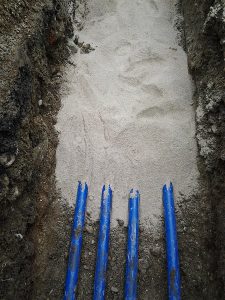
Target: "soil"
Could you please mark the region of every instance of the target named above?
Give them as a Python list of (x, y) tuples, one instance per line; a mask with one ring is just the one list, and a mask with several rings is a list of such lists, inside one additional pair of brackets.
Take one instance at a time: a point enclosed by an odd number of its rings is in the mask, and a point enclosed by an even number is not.
[(1, 227), (0, 242), (1, 246), (0, 263), (0, 275), (1, 279), (0, 294), (0, 299), (30, 299), (33, 280), (33, 262), (38, 250), (37, 241), (38, 236), (34, 236), (36, 225), (45, 213), (53, 198), (54, 183), (55, 150), (57, 143), (57, 137), (54, 127), (56, 113), (61, 104), (57, 93), (60, 80), (60, 69), (63, 61), (70, 55), (65, 42), (72, 32), (71, 21), (65, 4), (58, 1), (19, 1), (1, 1), (0, 6), (1, 57), (0, 124), (0, 212)]
[[(196, 110), (196, 116), (197, 132), (196, 136), (199, 149), (199, 160), (203, 167), (203, 172), (207, 179), (208, 184), (207, 201), (210, 206), (210, 214), (212, 217), (211, 227), (209, 231), (211, 235), (211, 239), (208, 245), (212, 252), (212, 256), (214, 260), (212, 264), (215, 274), (215, 279), (218, 285), (217, 288), (221, 292), (220, 297), (223, 298), (224, 285), (225, 281), (225, 270), (224, 266), (225, 262), (224, 249), (225, 245), (223, 235), (225, 222), (224, 219), (225, 207), (224, 196), (224, 136), (225, 132), (224, 119), (224, 90), (225, 86), (224, 77), (224, 37), (225, 31), (223, 13), (224, 15), (224, 1), (197, 1), (183, 1), (182, 6), (184, 17), (185, 38), (190, 72), (192, 74), (196, 87), (194, 98)], [(197, 13), (198, 18), (194, 17)]]
[[(85, 1), (76, 2), (64, 1), (1, 1), (0, 6), (1, 58), (0, 139), (0, 205), (1, 209), (0, 292), (0, 299), (62, 299), (73, 210), (61, 197), (55, 186), (55, 172), (57, 136), (54, 126), (56, 122), (56, 114), (60, 107), (60, 87), (65, 63), (72, 64), (68, 54), (76, 50), (75, 46), (66, 40), (73, 37), (71, 20), (79, 9), (87, 9)], [(187, 53), (189, 69), (196, 87), (193, 99), (196, 112), (196, 123), (198, 150), (198, 166), (200, 174), (200, 187), (195, 196), (189, 197), (181, 194), (179, 203), (176, 207), (182, 281), (182, 299), (223, 299), (225, 278), (224, 210), (225, 170), (224, 139), (225, 135), (224, 116), (224, 33), (224, 4), (222, 0), (183, 0), (178, 6), (179, 16), (175, 24), (181, 31), (180, 38)], [(147, 229), (141, 226), (140, 235), (138, 299), (166, 299), (166, 269), (163, 222), (160, 218), (158, 225)], [(125, 254), (126, 248), (126, 228), (121, 221), (117, 226), (112, 228), (106, 299), (123, 299)], [(78, 291), (78, 299), (87, 300), (92, 298), (98, 222), (93, 222), (90, 215), (86, 216), (88, 228), (84, 233), (84, 239), (80, 277)], [(84, 25), (82, 19), (79, 24), (79, 31)], [(90, 48), (85, 46), (85, 51), (89, 52)]]

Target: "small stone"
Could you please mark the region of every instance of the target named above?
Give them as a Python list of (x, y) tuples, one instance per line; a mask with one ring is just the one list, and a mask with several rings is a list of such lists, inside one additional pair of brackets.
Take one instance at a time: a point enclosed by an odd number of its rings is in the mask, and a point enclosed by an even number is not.
[(43, 105), (43, 100), (41, 98), (38, 102), (38, 105), (41, 106)]
[(8, 162), (6, 163), (6, 167), (7, 167), (11, 166), (14, 162), (16, 157), (14, 156), (16, 155), (10, 155), (9, 158)]
[(153, 255), (158, 256), (158, 258), (161, 254), (161, 248), (159, 246), (155, 246), (152, 250)]
[(91, 242), (92, 245), (96, 243), (95, 242), (93, 239)]
[(90, 49), (91, 47), (91, 45), (89, 43), (83, 46), (83, 47), (87, 49)]
[(121, 227), (124, 226), (124, 221), (120, 219), (117, 219), (117, 221), (120, 227), (121, 225)]
[(89, 53), (91, 51), (96, 50), (92, 47), (91, 46), (89, 43), (87, 44), (82, 43), (84, 44), (81, 46), (81, 53)]
[(76, 54), (78, 51), (77, 47), (74, 45), (68, 45), (69, 48), (71, 53), (74, 54)]
[(213, 133), (216, 133), (217, 132), (217, 128), (216, 125), (212, 125), (212, 127), (211, 128)]
[(20, 194), (19, 190), (17, 186), (15, 186), (13, 194), (13, 195), (16, 199)]
[(15, 236), (21, 240), (23, 239), (23, 235), (19, 233), (15, 234)]
[(74, 41), (75, 45), (78, 45), (79, 40), (79, 36), (77, 35), (75, 35)]
[(111, 289), (112, 292), (114, 293), (118, 293), (119, 291), (116, 287), (112, 286)]
[(90, 270), (89, 269), (87, 265), (84, 265), (84, 269), (86, 270)]
[(3, 153), (5, 154), (1, 154), (0, 157), (0, 164), (6, 167), (7, 167), (11, 166), (14, 162), (16, 157), (15, 156), (14, 154), (9, 154)]
[(54, 289), (51, 289), (50, 293), (49, 291), (49, 295), (51, 295), (53, 293)]
[(83, 46), (84, 42), (78, 42), (77, 46), (78, 44), (78, 47), (82, 48), (81, 47)]
[(94, 231), (92, 227), (90, 226), (86, 226), (85, 231), (86, 229), (86, 232), (90, 233), (88, 234), (93, 234)]

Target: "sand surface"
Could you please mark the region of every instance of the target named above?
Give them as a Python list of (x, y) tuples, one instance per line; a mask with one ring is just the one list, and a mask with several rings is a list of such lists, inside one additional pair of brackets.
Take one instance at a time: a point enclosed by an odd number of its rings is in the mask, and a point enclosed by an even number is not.
[(186, 54), (177, 43), (176, 37), (177, 33), (173, 26), (174, 7), (173, 1), (161, 0), (89, 0), (88, 5), (89, 10), (83, 30), (79, 34), (80, 40), (90, 44), (96, 49), (88, 54), (76, 53), (71, 59), (76, 66), (67, 67), (62, 107), (58, 117), (57, 129), (60, 133), (57, 154), (57, 162), (56, 173), (58, 186), (61, 190), (63, 199), (74, 205), (78, 180), (88, 181), (89, 187), (88, 209), (94, 219), (98, 218), (100, 201), (101, 188), (104, 183), (110, 183), (114, 192), (112, 218), (112, 224), (116, 225), (116, 218), (127, 220), (127, 204), (128, 192), (133, 187), (139, 189), (141, 196), (141, 222), (148, 225), (154, 224), (162, 214), (161, 187), (170, 180), (174, 183), (176, 201), (179, 201), (180, 193), (189, 196), (196, 190), (198, 174), (196, 160), (197, 150), (195, 138), (195, 130), (194, 111), (192, 107), (192, 84), (188, 72)]

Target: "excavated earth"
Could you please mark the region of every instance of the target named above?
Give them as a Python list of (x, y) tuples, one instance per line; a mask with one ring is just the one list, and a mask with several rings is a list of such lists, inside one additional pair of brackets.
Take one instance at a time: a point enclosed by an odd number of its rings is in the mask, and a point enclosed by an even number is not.
[[(72, 67), (76, 70), (76, 66), (71, 58), (77, 51), (73, 36), (79, 35), (88, 16), (86, 1), (30, 0), (2, 0), (0, 4), (0, 57), (1, 61), (0, 86), (0, 218), (1, 225), (0, 240), (0, 299), (62, 299), (73, 211), (69, 204), (62, 198), (61, 193), (56, 187), (55, 178), (56, 152), (58, 137), (55, 126), (60, 107), (65, 68)], [(193, 102), (196, 124), (196, 138), (198, 149), (199, 190), (192, 196), (179, 195), (179, 205), (176, 206), (182, 282), (182, 299), (223, 299), (225, 278), (225, 245), (224, 238), (225, 218), (225, 179), (225, 83), (224, 79), (225, 39), (225, 4), (223, 0), (183, 0), (176, 5), (177, 17), (174, 25), (180, 32), (179, 43), (187, 53), (189, 72), (192, 77), (195, 87)], [(158, 226), (140, 227), (140, 240), (138, 286), (138, 299), (166, 299), (166, 267), (163, 228), (163, 219)], [(126, 225), (120, 219), (112, 231), (107, 284), (106, 299), (123, 299), (124, 285), (124, 271), (126, 244)], [(83, 247), (78, 295), (79, 300), (88, 300), (92, 298), (98, 224), (88, 211)], [(79, 11), (83, 14), (80, 22), (75, 18)], [(153, 6), (155, 1), (149, 1)]]

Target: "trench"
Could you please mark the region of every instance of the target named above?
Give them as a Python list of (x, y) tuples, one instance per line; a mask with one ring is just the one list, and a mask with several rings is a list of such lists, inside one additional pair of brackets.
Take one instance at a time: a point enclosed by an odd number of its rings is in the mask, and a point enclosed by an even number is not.
[(123, 299), (126, 249), (128, 192), (132, 188), (139, 189), (141, 196), (138, 286), (138, 299), (167, 299), (165, 245), (161, 189), (163, 184), (172, 181), (174, 185), (182, 288), (182, 299), (222, 300), (224, 292), (224, 193), (225, 189), (224, 146), (225, 127), (224, 90), (224, 42), (225, 30), (223, 1), (169, 0), (125, 0), (19, 1), (3, 0), (0, 4), (0, 57), (2, 64), (0, 94), (0, 245), (0, 298), (5, 300), (24, 299), (40, 300), (62, 299), (67, 264), (72, 221), (78, 180), (88, 181), (89, 193), (77, 294), (77, 300), (92, 300), (94, 277), (101, 188), (103, 184), (110, 184), (113, 190), (113, 205), (112, 212), (109, 261), (107, 274), (106, 299)]
[[(75, 15), (75, 53), (71, 57), (71, 63), (65, 71), (65, 82), (62, 89), (62, 106), (59, 112), (56, 127), (59, 133), (59, 142), (56, 155), (56, 174), (57, 186), (61, 192), (61, 201), (73, 207), (76, 194), (76, 184), (78, 180), (87, 181), (89, 186), (87, 231), (85, 236), (78, 293), (78, 299), (88, 299), (92, 298), (98, 223), (101, 188), (103, 184), (110, 184), (113, 189), (111, 248), (108, 276), (107, 295), (108, 299), (122, 299), (124, 291), (123, 283), (126, 242), (126, 230), (117, 223), (127, 225), (127, 202), (129, 190), (134, 187), (140, 190), (141, 196), (140, 216), (141, 238), (139, 261), (139, 299), (163, 299), (166, 295), (165, 283), (159, 289), (162, 278), (166, 284), (163, 232), (161, 190), (164, 183), (170, 180), (174, 183), (176, 202), (179, 206), (186, 198), (193, 202), (200, 184), (197, 163), (197, 146), (195, 138), (195, 116), (193, 102), (194, 85), (188, 72), (187, 57), (180, 43), (179, 34), (174, 25), (177, 13), (174, 1), (106, 1), (94, 0), (80, 3), (79, 9)], [(120, 265), (121, 271), (117, 272)]]

